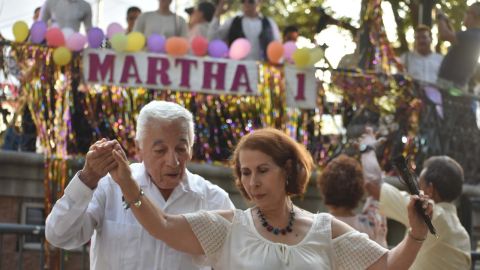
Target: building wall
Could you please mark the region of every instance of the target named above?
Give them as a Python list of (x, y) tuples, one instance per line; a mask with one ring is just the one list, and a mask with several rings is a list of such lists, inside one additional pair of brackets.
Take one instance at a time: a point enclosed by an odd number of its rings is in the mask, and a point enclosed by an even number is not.
[[(22, 224), (22, 206), (26, 203), (35, 203), (43, 206), (44, 200), (43, 175), (43, 156), (29, 153), (22, 153), (6, 151), (0, 151), (0, 223), (7, 223)], [(22, 243), (22, 237), (12, 234), (4, 234), (0, 239), (2, 247), (1, 255), (1, 269), (16, 269), (21, 262), (23, 269), (43, 269), (41, 266), (41, 251), (37, 248), (25, 248), (20, 259), (19, 247)], [(88, 270), (88, 254), (84, 255), (84, 262), (82, 262), (82, 253), (78, 251), (72, 252), (66, 251), (63, 255), (63, 261), (64, 269), (72, 269), (70, 270), (82, 269), (82, 263), (86, 264)], [(60, 264), (60, 250), (52, 248), (50, 252), (51, 256), (51, 261), (49, 269), (57, 269)]]

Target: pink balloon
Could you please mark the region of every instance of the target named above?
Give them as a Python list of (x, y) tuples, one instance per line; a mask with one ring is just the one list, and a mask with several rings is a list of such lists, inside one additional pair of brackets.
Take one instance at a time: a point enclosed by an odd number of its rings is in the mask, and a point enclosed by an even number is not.
[(284, 60), (285, 58), (288, 62), (293, 64), (294, 62), (292, 58), (293, 53), (297, 50), (297, 46), (296, 46), (295, 42), (292, 41), (288, 41), (283, 45), (284, 49)]
[(107, 35), (108, 39), (111, 39), (113, 35), (117, 34), (118, 33), (124, 33), (125, 31), (122, 26), (118, 23), (114, 23), (116, 22), (112, 23), (107, 27)]
[(192, 51), (195, 56), (203, 56), (207, 55), (208, 51), (208, 41), (205, 37), (199, 36), (197, 36), (192, 39), (191, 46)]
[(81, 51), (84, 47), (87, 41), (87, 38), (83, 35), (79, 33), (74, 33), (70, 35), (71, 36), (67, 39), (66, 44), (67, 48), (71, 50), (72, 51)]
[(47, 45), (53, 47), (57, 47), (66, 45), (65, 44), (65, 39), (62, 31), (58, 28), (53, 27), (49, 29), (48, 29), (45, 36), (46, 37)]
[(251, 45), (249, 41), (245, 38), (238, 38), (232, 43), (230, 47), (229, 56), (231, 59), (238, 60), (244, 59), (250, 52), (251, 50)]

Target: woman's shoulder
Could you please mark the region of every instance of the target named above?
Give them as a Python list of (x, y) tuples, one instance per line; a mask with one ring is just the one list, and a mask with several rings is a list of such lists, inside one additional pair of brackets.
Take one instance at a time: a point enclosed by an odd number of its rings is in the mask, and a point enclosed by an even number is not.
[(307, 221), (314, 222), (326, 220), (328, 220), (332, 217), (331, 214), (324, 212), (318, 212), (314, 213), (296, 206), (295, 207), (295, 215), (296, 219), (303, 219)]
[(229, 209), (227, 210), (218, 210), (210, 211), (208, 212), (212, 214), (221, 217), (231, 223), (246, 220), (248, 217), (247, 213), (248, 214), (250, 210), (250, 209), (243, 210), (241, 209)]
[(331, 232), (332, 239), (334, 239), (349, 232), (354, 230), (352, 227), (344, 222), (341, 221), (332, 216), (330, 216)]
[(235, 213), (239, 211), (241, 212), (243, 210), (235, 209), (229, 209), (227, 210), (217, 210), (209, 211), (210, 213), (223, 218), (231, 223), (232, 223), (233, 220), (235, 215), (237, 214)]
[(331, 227), (331, 220), (332, 216), (327, 213), (312, 213), (305, 210), (301, 210), (300, 214), (296, 215), (297, 221), (303, 228), (306, 233), (311, 232), (317, 234), (319, 233), (323, 235), (330, 235)]
[(331, 221), (333, 216), (331, 214), (323, 212), (318, 212), (316, 213), (309, 213), (311, 214), (312, 222), (318, 226), (323, 227), (328, 226), (326, 227), (330, 227)]

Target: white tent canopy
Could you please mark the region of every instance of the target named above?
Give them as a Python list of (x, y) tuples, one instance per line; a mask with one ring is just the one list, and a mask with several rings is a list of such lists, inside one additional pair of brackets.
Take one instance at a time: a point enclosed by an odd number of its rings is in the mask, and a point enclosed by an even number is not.
[[(104, 30), (111, 22), (117, 22), (126, 27), (126, 11), (131, 6), (137, 6), (143, 11), (150, 11), (158, 9), (158, 0), (85, 0), (91, 4), (93, 15), (92, 21), (94, 26), (98, 26)], [(23, 20), (29, 25), (33, 24), (33, 19), (32, 19), (35, 8), (43, 5), (44, 0), (0, 0), (0, 32), (5, 38), (13, 40), (12, 27), (16, 21)], [(171, 10), (176, 12), (181, 16), (185, 17), (188, 15), (184, 12), (184, 8), (192, 6), (194, 0), (173, 0), (171, 6)]]

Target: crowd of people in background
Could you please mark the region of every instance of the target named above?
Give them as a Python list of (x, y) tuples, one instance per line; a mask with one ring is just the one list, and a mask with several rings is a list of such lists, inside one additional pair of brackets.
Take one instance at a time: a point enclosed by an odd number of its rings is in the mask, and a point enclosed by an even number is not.
[[(147, 37), (153, 33), (163, 35), (167, 38), (173, 36), (185, 37), (191, 41), (195, 36), (202, 36), (209, 40), (222, 39), (229, 45), (237, 38), (244, 38), (248, 39), (252, 47), (247, 59), (256, 60), (266, 60), (266, 48), (270, 41), (296, 41), (299, 35), (299, 30), (296, 25), (287, 25), (281, 34), (278, 26), (273, 19), (263, 16), (259, 10), (261, 0), (241, 0), (241, 13), (230, 18), (226, 18), (221, 25), (221, 16), (230, 10), (231, 1), (220, 0), (215, 3), (203, 0), (194, 6), (184, 10), (190, 17), (188, 22), (182, 17), (171, 11), (171, 0), (159, 0), (159, 6), (157, 10), (143, 13), (138, 7), (130, 7), (127, 12), (127, 25), (126, 34), (135, 31), (141, 32)], [(416, 80), (423, 83), (436, 84), (444, 88), (455, 87), (464, 91), (475, 72), (477, 64), (476, 60), (480, 55), (480, 3), (474, 3), (468, 9), (464, 18), (464, 25), (467, 30), (456, 32), (452, 27), (447, 17), (440, 10), (436, 10), (436, 18), (439, 34), (439, 41), (449, 41), (452, 45), (445, 56), (433, 51), (432, 46), (433, 35), (429, 26), (419, 24), (415, 29), (413, 50), (402, 54), (399, 59), (403, 65), (406, 73)], [(62, 28), (66, 27), (78, 31), (82, 22), (86, 30), (92, 27), (92, 12), (89, 3), (84, 0), (69, 1), (65, 0), (47, 0), (42, 7), (37, 7), (34, 12), (33, 21), (41, 20)], [(338, 68), (357, 68), (359, 63), (358, 38), (354, 38), (358, 48), (354, 53), (346, 55), (338, 64)]]
[[(398, 59), (404, 68), (403, 72), (411, 77), (418, 82), (424, 84), (436, 85), (443, 89), (457, 88), (464, 93), (468, 91), (470, 83), (478, 65), (477, 59), (480, 57), (480, 3), (473, 3), (468, 8), (464, 16), (463, 24), (466, 29), (456, 32), (446, 15), (440, 10), (436, 10), (436, 21), (438, 29), (438, 41), (449, 41), (451, 44), (446, 55), (442, 55), (432, 50), (432, 43), (433, 39), (432, 32), (430, 27), (422, 24), (417, 25), (414, 30), (414, 39), (413, 50), (401, 54)], [(361, 57), (359, 49), (359, 35), (363, 29), (359, 29), (354, 39), (357, 46), (353, 53), (345, 55), (338, 64), (338, 68), (345, 69), (358, 69)]]
[[(220, 17), (225, 13), (230, 11), (230, 2), (220, 0), (215, 4), (208, 1), (201, 1), (195, 6), (185, 9), (190, 18), (188, 22), (182, 17), (171, 10), (171, 0), (158, 0), (159, 4), (158, 10), (143, 12), (138, 7), (132, 6), (127, 11), (127, 23), (126, 34), (134, 31), (141, 32), (147, 37), (154, 33), (168, 38), (174, 36), (187, 38), (191, 41), (195, 36), (201, 36), (209, 40), (222, 39), (229, 45), (237, 38), (247, 38), (251, 45), (251, 51), (246, 58), (252, 60), (266, 60), (266, 47), (273, 40), (281, 41), (282, 37), (275, 21), (271, 18), (264, 17), (259, 11), (260, 0), (249, 0), (241, 1), (241, 15), (226, 19), (224, 23), (220, 24)], [(82, 23), (87, 31), (92, 27), (92, 11), (89, 3), (83, 0), (74, 1), (60, 0), (47, 0), (43, 6), (35, 9), (34, 21), (41, 20), (52, 26), (57, 26), (61, 28), (69, 28), (78, 32)], [(298, 34), (297, 26), (292, 25), (285, 28), (284, 35), (284, 41), (296, 41)]]

